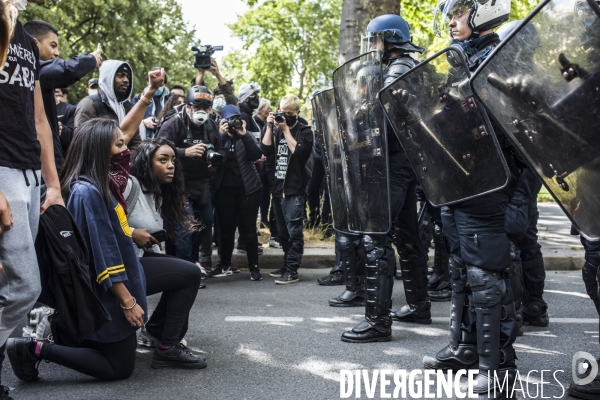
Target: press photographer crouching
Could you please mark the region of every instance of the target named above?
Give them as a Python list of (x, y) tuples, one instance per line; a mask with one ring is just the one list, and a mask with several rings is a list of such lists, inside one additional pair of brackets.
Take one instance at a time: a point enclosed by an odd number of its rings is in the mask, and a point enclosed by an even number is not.
[(188, 91), (186, 104), (175, 107), (175, 116), (166, 121), (161, 127), (156, 138), (165, 138), (173, 142), (182, 165), (185, 183), (185, 191), (188, 202), (188, 213), (197, 220), (202, 222), (205, 228), (199, 232), (191, 232), (177, 227), (176, 250), (167, 244), (167, 253), (192, 262), (197, 262), (200, 243), (204, 235), (210, 233), (214, 221), (211, 200), (209, 184), (210, 175), (221, 162), (225, 153), (222, 149), (221, 140), (215, 122), (209, 118), (209, 112), (212, 106), (212, 94), (205, 86), (194, 86)]
[(238, 226), (240, 234), (247, 246), (247, 255), (251, 280), (258, 281), (262, 279), (258, 266), (258, 242), (256, 234), (256, 221), (261, 198), (261, 192), (262, 184), (254, 162), (262, 157), (262, 153), (255, 139), (246, 130), (246, 125), (238, 108), (232, 105), (228, 105), (223, 108), (220, 126), (221, 140), (227, 152), (223, 163), (216, 173), (213, 184), (216, 193), (215, 200), (216, 212), (221, 232), (220, 264), (208, 275), (212, 277), (221, 277), (230, 275), (231, 258), (234, 247), (236, 225)]

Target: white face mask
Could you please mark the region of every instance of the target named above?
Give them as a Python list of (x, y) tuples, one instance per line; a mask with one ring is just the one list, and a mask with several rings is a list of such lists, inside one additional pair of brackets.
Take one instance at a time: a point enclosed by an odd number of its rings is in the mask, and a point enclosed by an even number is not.
[(94, 95), (98, 94), (98, 89), (88, 89), (88, 94), (90, 95)]
[(201, 111), (194, 111), (191, 117), (193, 123), (197, 125), (202, 125), (208, 120), (209, 116), (209, 114), (205, 111), (203, 110), (199, 110)]

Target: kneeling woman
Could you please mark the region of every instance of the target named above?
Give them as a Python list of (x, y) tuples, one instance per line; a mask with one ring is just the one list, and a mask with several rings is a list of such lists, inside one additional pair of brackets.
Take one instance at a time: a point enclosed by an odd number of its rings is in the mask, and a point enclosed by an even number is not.
[(50, 361), (103, 380), (127, 379), (133, 372), (136, 354), (136, 330), (145, 325), (147, 312), (146, 295), (169, 291), (168, 302), (161, 319), (165, 322), (153, 332), (160, 338), (160, 345), (156, 347), (152, 362), (153, 367), (205, 368), (206, 360), (189, 352), (181, 343), (190, 310), (195, 300), (200, 279), (200, 271), (194, 264), (171, 258), (137, 258), (126, 215), (126, 206), (123, 194), (128, 179), (130, 154), (121, 131), (115, 122), (107, 119), (92, 119), (78, 128), (66, 158), (61, 177), (61, 185), (68, 209), (73, 215), (86, 240), (90, 254), (89, 266), (93, 290), (111, 316), (111, 320), (77, 348), (33, 341), (29, 338), (15, 338), (6, 343), (14, 374), (23, 381), (34, 381), (39, 374), (36, 365), (39, 360)]

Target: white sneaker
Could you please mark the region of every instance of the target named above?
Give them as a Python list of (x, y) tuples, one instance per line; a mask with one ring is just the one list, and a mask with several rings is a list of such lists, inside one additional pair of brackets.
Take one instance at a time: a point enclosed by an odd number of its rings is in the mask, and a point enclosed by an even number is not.
[(268, 242), (268, 246), (272, 248), (282, 248), (281, 244), (278, 242), (277, 238), (273, 237), (271, 237)]
[(51, 330), (51, 326), (50, 319), (55, 312), (52, 308), (45, 306), (35, 308), (30, 311), (27, 325), (23, 329), (22, 337), (31, 337), (34, 341), (45, 342), (53, 342), (53, 336)]
[(201, 275), (203, 279), (205, 279), (209, 276), (208, 275), (204, 267), (203, 268), (199, 262), (194, 263), (198, 266), (201, 272)]

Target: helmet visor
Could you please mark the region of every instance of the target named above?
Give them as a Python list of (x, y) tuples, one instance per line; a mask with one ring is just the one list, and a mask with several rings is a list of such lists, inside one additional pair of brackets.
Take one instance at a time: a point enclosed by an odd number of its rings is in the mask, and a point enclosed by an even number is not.
[(361, 49), (360, 54), (364, 54), (371, 51), (375, 51), (384, 52), (385, 48), (385, 43), (384, 36), (383, 32), (369, 32), (361, 36)]
[(469, 13), (476, 5), (476, 0), (439, 0), (435, 10), (433, 27), (435, 35), (441, 38), (451, 36), (450, 30), (449, 26), (453, 19), (462, 17), (465, 13)]

